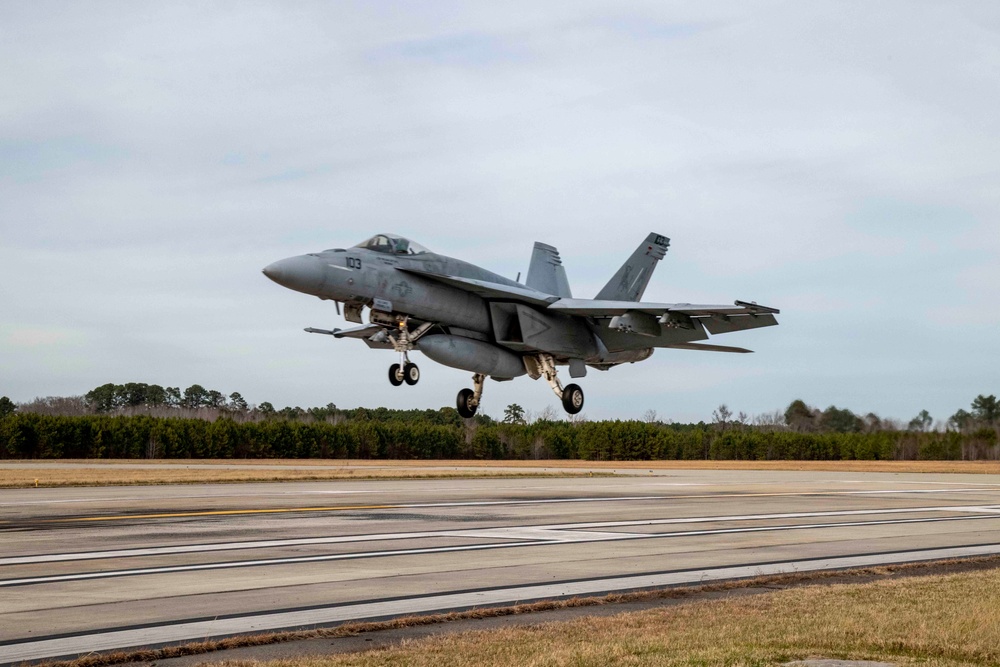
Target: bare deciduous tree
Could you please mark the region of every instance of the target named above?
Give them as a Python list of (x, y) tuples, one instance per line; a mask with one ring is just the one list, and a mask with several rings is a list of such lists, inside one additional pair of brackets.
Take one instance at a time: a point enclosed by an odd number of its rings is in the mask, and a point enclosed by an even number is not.
[(36, 398), (30, 402), (18, 404), (17, 409), (19, 413), (30, 413), (54, 416), (79, 416), (93, 413), (83, 396), (73, 396), (65, 397), (49, 396)]
[(775, 410), (767, 413), (762, 413), (754, 416), (752, 422), (754, 426), (763, 430), (785, 430), (787, 427), (782, 410)]
[(548, 405), (539, 412), (533, 421), (551, 422), (559, 420), (559, 413), (552, 405)]
[(726, 404), (721, 404), (712, 414), (713, 422), (720, 427), (721, 430), (725, 430), (732, 418), (732, 413)]

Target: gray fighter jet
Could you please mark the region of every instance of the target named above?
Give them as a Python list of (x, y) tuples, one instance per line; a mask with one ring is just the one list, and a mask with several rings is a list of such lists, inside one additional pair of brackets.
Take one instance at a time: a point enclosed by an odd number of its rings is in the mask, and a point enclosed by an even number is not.
[[(504, 382), (527, 373), (532, 379), (545, 378), (569, 414), (579, 413), (584, 403), (584, 392), (577, 384), (561, 385), (556, 367), (567, 366), (571, 378), (583, 378), (589, 368), (605, 371), (616, 365), (646, 360), (656, 347), (744, 353), (751, 350), (695, 342), (717, 334), (775, 325), (777, 309), (737, 300), (733, 305), (641, 302), (641, 298), (655, 268), (670, 247), (668, 237), (650, 233), (594, 299), (574, 299), (557, 249), (536, 241), (524, 284), (457, 259), (437, 254), (403, 237), (381, 233), (351, 248), (329, 250), (278, 260), (262, 270), (267, 277), (284, 287), (335, 302), (338, 313), (343, 302), (345, 319), (361, 326), (345, 329), (305, 328), (307, 332), (361, 340), (371, 348), (395, 350), (400, 360), (389, 367), (389, 382), (395, 386), (417, 384), (421, 373), (408, 354), (416, 349), (438, 363), (472, 372), (473, 387), (458, 392), (457, 409), (464, 418), (474, 416), (481, 402), (485, 377)], [(368, 308), (368, 324), (364, 324), (363, 309)]]

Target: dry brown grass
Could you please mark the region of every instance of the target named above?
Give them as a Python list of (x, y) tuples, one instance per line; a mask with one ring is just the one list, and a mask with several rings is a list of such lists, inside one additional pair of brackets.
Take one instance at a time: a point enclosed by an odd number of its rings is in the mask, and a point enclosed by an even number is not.
[(754, 470), (907, 473), (941, 473), (1000, 474), (1000, 461), (865, 461), (859, 460), (837, 461), (814, 461), (776, 460), (770, 461), (696, 460), (615, 461), (541, 460), (537, 461), (509, 461), (473, 462), (448, 461), (448, 465), (476, 465), (518, 467), (552, 467), (568, 469), (637, 470)]
[[(1000, 571), (938, 576), (836, 587), (811, 586), (756, 596), (703, 602), (607, 617), (589, 617), (575, 621), (435, 637), (399, 647), (357, 654), (257, 663), (272, 667), (322, 667), (394, 665), (472, 667), (505, 665), (772, 665), (809, 657), (886, 661), (904, 665), (995, 665), (1000, 663)], [(218, 663), (232, 667), (252, 663)]]
[[(574, 621), (441, 636), (364, 653), (290, 660), (201, 663), (209, 667), (327, 667), (393, 665), (452, 665), (459, 667), (502, 665), (771, 665), (807, 657), (878, 660), (921, 665), (1000, 665), (1000, 556), (903, 564), (851, 570), (785, 574), (689, 587), (540, 602), (507, 607), (400, 618), (386, 621), (351, 623), (328, 629), (243, 636), (151, 650), (89, 655), (71, 662), (49, 663), (48, 667), (103, 667), (128, 663), (151, 663), (168, 658), (306, 639), (343, 637), (384, 630), (615, 603), (671, 599), (684, 601), (683, 605)], [(765, 587), (785, 590), (748, 597), (705, 601), (704, 594)], [(831, 581), (842, 584), (834, 587), (815, 585)]]
[[(491, 477), (572, 477), (584, 475), (584, 471), (487, 469), (477, 470), (450, 462), (443, 462), (307, 460), (93, 460), (79, 461), (59, 460), (60, 467), (37, 466), (37, 461), (0, 461), (0, 488), (84, 486), (112, 486), (178, 484), (343, 480), (470, 478)], [(206, 468), (205, 465), (240, 465), (240, 469)], [(158, 466), (154, 468), (141, 467), (150, 464)]]
[[(132, 460), (55, 460), (46, 462), (69, 467), (47, 468), (37, 466), (41, 461), (0, 461), (0, 488), (20, 488), (34, 486), (37, 478), (39, 486), (79, 486), (301, 481), (372, 479), (575, 476), (597, 470), (599, 474), (611, 474), (611, 470), (776, 470), (854, 472), (1000, 474), (1000, 461), (649, 461), (507, 460), (491, 461), (469, 460), (369, 460), (289, 459), (227, 460), (206, 459), (188, 460), (172, 459)], [(240, 465), (242, 469), (211, 469), (204, 465)], [(157, 468), (140, 467), (152, 464)]]

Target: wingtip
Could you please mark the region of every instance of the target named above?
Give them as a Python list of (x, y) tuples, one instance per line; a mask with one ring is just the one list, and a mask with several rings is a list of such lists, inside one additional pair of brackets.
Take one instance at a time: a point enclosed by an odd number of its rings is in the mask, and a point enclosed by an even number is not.
[(748, 302), (738, 299), (734, 301), (734, 305), (745, 308), (756, 314), (780, 314), (780, 309), (770, 307), (761, 305), (754, 302)]

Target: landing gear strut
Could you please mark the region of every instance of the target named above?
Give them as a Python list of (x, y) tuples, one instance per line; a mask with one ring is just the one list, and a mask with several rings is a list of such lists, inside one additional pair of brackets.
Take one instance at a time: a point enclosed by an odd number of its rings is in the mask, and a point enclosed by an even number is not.
[[(555, 361), (552, 355), (543, 353), (523, 357), (525, 367), (531, 379), (539, 379), (543, 376), (561, 402), (566, 412), (572, 415), (577, 414), (582, 410), (584, 403), (584, 391), (576, 384), (569, 384), (564, 388), (558, 378)], [(473, 377), (473, 389), (466, 388), (459, 391), (456, 400), (457, 410), (462, 418), (471, 418), (476, 414), (481, 400), (485, 375), (476, 373)]]
[(554, 358), (550, 355), (543, 352), (532, 357), (526, 357), (526, 361), (530, 360), (526, 365), (530, 375), (534, 379), (544, 376), (553, 391), (561, 401), (565, 410), (569, 414), (577, 414), (582, 410), (584, 403), (584, 394), (582, 388), (575, 384), (567, 385), (564, 389), (558, 378)]
[(408, 328), (408, 322), (405, 318), (399, 321), (399, 329), (397, 335), (389, 334), (387, 339), (392, 343), (394, 351), (400, 354), (400, 363), (391, 365), (388, 374), (390, 383), (394, 386), (399, 386), (405, 383), (412, 386), (417, 384), (420, 378), (419, 367), (408, 359), (408, 352), (414, 348), (414, 342), (431, 327), (433, 323), (426, 323), (420, 326), (412, 334)]
[(473, 377), (473, 389), (464, 388), (458, 392), (456, 404), (457, 410), (461, 417), (466, 418), (470, 418), (474, 416), (478, 409), (482, 395), (485, 375), (477, 373)]

